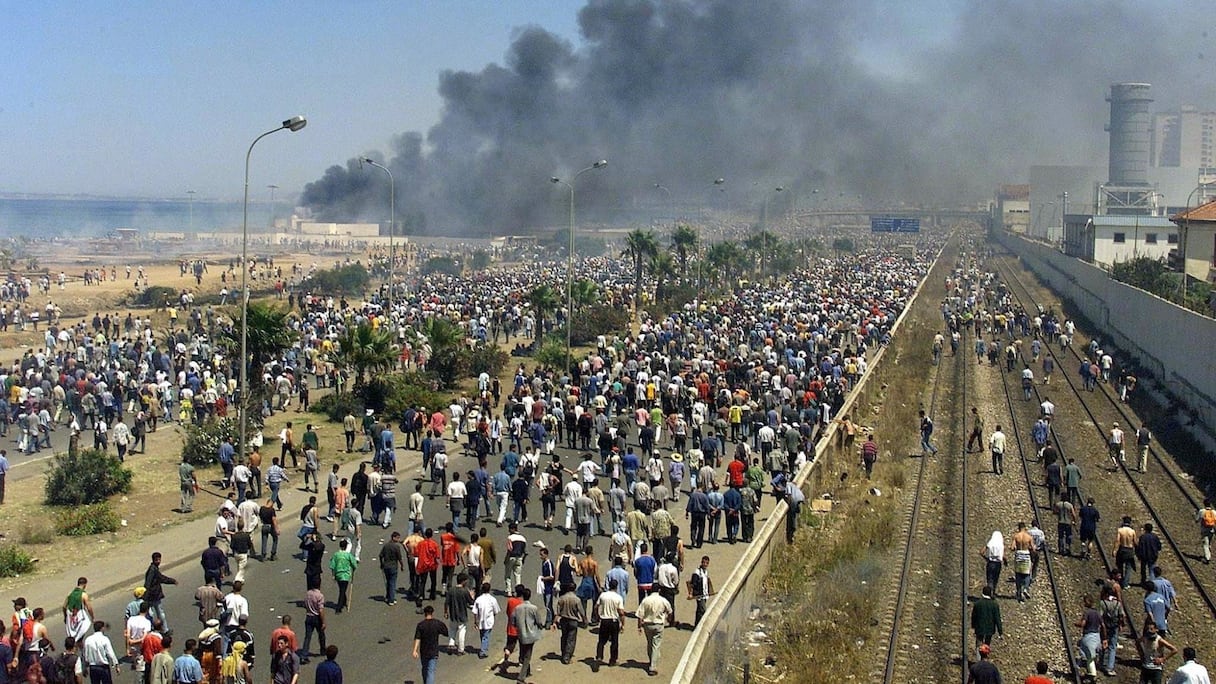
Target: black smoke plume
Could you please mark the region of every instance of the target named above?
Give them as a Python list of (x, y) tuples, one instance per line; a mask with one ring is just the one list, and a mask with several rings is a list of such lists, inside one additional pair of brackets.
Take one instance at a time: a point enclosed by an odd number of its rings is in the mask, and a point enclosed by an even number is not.
[[(1031, 164), (1105, 164), (1106, 88), (1115, 81), (1150, 81), (1158, 110), (1190, 102), (1210, 110), (1216, 89), (1205, 59), (1211, 13), (1195, 0), (1038, 2), (941, 0), (916, 4), (921, 18), (877, 0), (590, 0), (579, 12), (581, 38), (577, 46), (537, 26), (519, 29), (503, 61), (476, 72), (446, 71), (438, 79), (444, 105), (440, 121), (426, 133), (401, 133), (386, 157), (397, 178), (398, 218), (410, 232), (456, 235), (511, 233), (564, 224), (567, 193), (547, 180), (569, 175), (603, 157), (610, 167), (581, 176), (577, 187), (579, 216), (591, 220), (627, 220), (630, 210), (664, 203), (654, 183), (669, 187), (674, 203), (692, 207), (716, 200), (754, 209), (775, 184), (788, 188), (779, 201), (805, 203), (841, 195), (860, 196), (867, 205), (960, 204), (986, 200), (999, 183), (1024, 181)], [(385, 215), (387, 177), (360, 170), (354, 158), (305, 187), (302, 202), (324, 220), (347, 221)], [(922, 37), (924, 14), (940, 14), (946, 29)], [(726, 177), (726, 192), (714, 199), (712, 180)]]

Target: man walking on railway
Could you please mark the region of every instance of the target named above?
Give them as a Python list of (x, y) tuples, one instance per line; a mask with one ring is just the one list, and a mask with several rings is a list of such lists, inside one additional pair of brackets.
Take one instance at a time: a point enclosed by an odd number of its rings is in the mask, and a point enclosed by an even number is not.
[(1146, 472), (1149, 449), (1152, 439), (1152, 434), (1147, 425), (1143, 423), (1136, 432), (1135, 437), (1138, 456), (1138, 470), (1142, 473)]
[(979, 646), (979, 654), (980, 660), (969, 667), (969, 681), (972, 684), (1001, 684), (1002, 680), (998, 669), (990, 660), (991, 647), (986, 644)]
[(997, 475), (1003, 475), (1003, 458), (1006, 446), (1006, 436), (1002, 431), (1001, 425), (997, 425), (995, 430), (989, 438), (989, 445), (991, 454), (993, 473)]
[(983, 418), (979, 415), (977, 407), (972, 407), (971, 411), (972, 429), (967, 441), (967, 452), (970, 453), (973, 451), (973, 446), (977, 443), (982, 444), (983, 440), (984, 424)]
[(1054, 510), (1057, 515), (1057, 531), (1058, 535), (1057, 542), (1057, 552), (1063, 555), (1071, 555), (1071, 546), (1073, 535), (1073, 525), (1078, 522), (1078, 516), (1072, 502), (1066, 498), (1055, 503)]
[(1153, 532), (1153, 525), (1146, 522), (1135, 546), (1135, 555), (1140, 564), (1141, 582), (1149, 580), (1150, 576), (1149, 570), (1157, 563), (1162, 547), (1161, 539)]
[(1216, 536), (1216, 508), (1213, 508), (1210, 499), (1204, 499), (1203, 505), (1197, 512), (1194, 519), (1199, 523), (1202, 541), (1203, 558), (1205, 564), (1210, 564), (1211, 558), (1211, 543), (1213, 536)]
[(1118, 422), (1114, 422), (1108, 434), (1108, 447), (1113, 470), (1117, 471), (1121, 465), (1125, 465), (1124, 434)]
[(1125, 589), (1129, 586), (1131, 575), (1135, 568), (1137, 538), (1135, 530), (1131, 527), (1131, 516), (1124, 516), (1121, 525), (1116, 531), (1115, 544), (1115, 560), (1122, 577), (1121, 587)]
[(1003, 628), (1000, 607), (993, 597), (994, 588), (986, 585), (982, 591), (982, 596), (974, 601), (970, 619), (970, 623), (974, 633), (977, 650), (990, 646), (994, 635), (1003, 636)]
[(1012, 538), (1014, 562), (1015, 582), (1017, 600), (1021, 602), (1030, 595), (1030, 582), (1035, 551), (1035, 542), (1029, 533), (1025, 522), (1018, 522), (1018, 530)]
[(1080, 467), (1075, 463), (1075, 459), (1070, 458), (1067, 465), (1064, 470), (1064, 483), (1067, 488), (1067, 500), (1077, 504), (1081, 504), (1081, 498), (1079, 490), (1079, 486), (1082, 479), (1082, 472)]
[(1090, 556), (1092, 544), (1096, 543), (1097, 527), (1100, 517), (1100, 513), (1095, 505), (1093, 497), (1089, 497), (1079, 513), (1080, 522), (1079, 539), (1082, 549), (1082, 558), (1087, 560)]
[(930, 442), (934, 427), (932, 419), (927, 416), (924, 410), (919, 410), (920, 424), (920, 443), (922, 452), (922, 456), (937, 455), (938, 449)]

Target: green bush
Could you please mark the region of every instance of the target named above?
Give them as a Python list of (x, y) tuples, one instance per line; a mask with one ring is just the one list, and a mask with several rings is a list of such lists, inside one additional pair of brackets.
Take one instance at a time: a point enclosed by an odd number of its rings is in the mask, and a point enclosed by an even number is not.
[(34, 569), (35, 563), (32, 557), (20, 547), (10, 544), (0, 545), (0, 577), (14, 577), (29, 573)]
[(124, 467), (117, 457), (104, 451), (89, 449), (84, 449), (72, 454), (56, 454), (48, 469), (44, 489), (45, 503), (49, 505), (76, 506), (100, 502), (114, 494), (130, 492), (133, 474), (131, 470)]
[(471, 375), (478, 376), (484, 371), (492, 377), (497, 377), (510, 361), (510, 355), (496, 346), (482, 343), (473, 348), (471, 359)]
[(158, 285), (146, 287), (143, 291), (131, 296), (133, 305), (158, 308), (164, 306), (165, 302), (176, 303), (179, 301), (179, 290), (173, 287)]
[(603, 305), (598, 305), (580, 309), (572, 319), (571, 338), (573, 344), (582, 345), (594, 341), (599, 334), (610, 335), (614, 333), (626, 331), (629, 327), (629, 313), (627, 309)]
[(107, 501), (93, 505), (72, 507), (60, 510), (55, 515), (55, 529), (61, 536), (87, 536), (97, 534), (115, 532), (121, 527), (121, 521), (117, 513)]
[(362, 416), (364, 409), (362, 399), (350, 392), (332, 392), (310, 403), (310, 411), (326, 415), (331, 421), (340, 423), (349, 412), (357, 417)]
[(557, 336), (549, 336), (542, 341), (533, 356), (537, 364), (543, 368), (556, 369), (565, 369), (567, 362), (565, 340)]
[(456, 258), (449, 256), (439, 256), (428, 259), (421, 267), (421, 273), (423, 276), (438, 273), (446, 274), (452, 276), (459, 276), (462, 270), (460, 262)]
[(360, 263), (352, 263), (329, 269), (320, 270), (313, 274), (306, 282), (308, 287), (315, 291), (330, 293), (344, 293), (349, 294), (362, 292), (368, 285), (370, 276), (366, 268)]
[(406, 409), (412, 406), (426, 407), (431, 410), (448, 406), (451, 397), (438, 391), (439, 382), (431, 373), (412, 372), (390, 376), (393, 389), (387, 398), (384, 409), (395, 419), (399, 418)]
[[(181, 452), (182, 458), (195, 467), (203, 467), (217, 462), (219, 445), (228, 437), (232, 437), (234, 445), (239, 445), (239, 420), (235, 417), (225, 417), (205, 422), (201, 427), (190, 423), (185, 425), (186, 433)], [(251, 435), (256, 428), (251, 420), (246, 435)]]
[(472, 366), (472, 351), (462, 346), (454, 346), (437, 350), (427, 363), (427, 369), (438, 381), (442, 389), (452, 387), (464, 379), (470, 377)]

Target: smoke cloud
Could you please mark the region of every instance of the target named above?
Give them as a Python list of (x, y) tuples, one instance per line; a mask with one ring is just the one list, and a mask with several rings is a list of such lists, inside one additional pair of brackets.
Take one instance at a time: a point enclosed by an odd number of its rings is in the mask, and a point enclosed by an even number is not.
[[(999, 183), (1025, 181), (1030, 164), (1105, 164), (1108, 85), (1118, 81), (1150, 81), (1158, 110), (1191, 103), (1212, 109), (1216, 87), (1203, 54), (1211, 16), (1197, 0), (1162, 2), (926, 2), (915, 17), (876, 0), (590, 0), (579, 12), (580, 40), (577, 46), (537, 26), (518, 29), (502, 64), (492, 64), (478, 72), (448, 71), (438, 77), (444, 106), (440, 121), (425, 133), (401, 133), (384, 159), (397, 177), (398, 219), (411, 232), (454, 235), (509, 233), (562, 224), (568, 194), (547, 181), (553, 174), (564, 178), (604, 157), (611, 166), (578, 178), (579, 217), (589, 220), (622, 220), (637, 207), (661, 204), (653, 184), (669, 187), (675, 203), (696, 206), (712, 200), (712, 179), (727, 177), (725, 201), (752, 208), (774, 184), (789, 188), (777, 200), (805, 205), (819, 188), (822, 197), (861, 195), (867, 204), (959, 204), (986, 200)], [(344, 221), (385, 215), (388, 178), (361, 170), (354, 158), (305, 187), (302, 202), (325, 220)], [(926, 31), (924, 15), (939, 13), (949, 28)]]

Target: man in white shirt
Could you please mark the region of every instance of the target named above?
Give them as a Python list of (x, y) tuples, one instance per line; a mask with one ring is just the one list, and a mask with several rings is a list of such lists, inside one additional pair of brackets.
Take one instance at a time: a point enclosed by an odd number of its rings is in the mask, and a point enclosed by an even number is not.
[(992, 461), (993, 473), (999, 475), (1003, 475), (1003, 457), (1006, 447), (1007, 437), (1002, 431), (1001, 426), (997, 425), (989, 440), (990, 449)]
[(616, 666), (619, 654), (619, 642), (621, 630), (626, 616), (623, 597), (618, 593), (619, 585), (617, 579), (608, 579), (608, 589), (601, 594), (596, 604), (596, 614), (599, 619), (599, 635), (597, 641), (597, 661), (603, 665), (603, 653), (605, 644), (610, 644), (610, 655), (609, 666)]
[(479, 594), (473, 604), (473, 617), (480, 634), (480, 643), (479, 658), (488, 658), (489, 643), (495, 621), (495, 616), (501, 611), (496, 598), (492, 595), (490, 583), (484, 582), (480, 588)]
[(138, 672), (142, 672), (145, 666), (142, 648), (143, 639), (152, 630), (152, 625), (148, 615), (148, 606), (147, 602), (141, 602), (139, 612), (127, 619), (124, 635), (127, 650), (131, 657), (132, 669)]
[(119, 670), (119, 662), (109, 638), (104, 634), (107, 624), (101, 620), (94, 622), (94, 633), (84, 640), (81, 661), (83, 670), (88, 673), (91, 681), (104, 682), (111, 682), (111, 668), (116, 674)]
[(1206, 667), (1196, 662), (1197, 652), (1191, 645), (1183, 648), (1183, 656), (1184, 664), (1177, 669), (1168, 680), (1168, 684), (1212, 684)]
[(583, 488), (580, 483), (573, 479), (566, 484), (563, 491), (565, 507), (565, 520), (564, 531), (568, 534), (573, 528), (575, 504), (576, 500), (583, 494)]
[(448, 504), (451, 512), (453, 528), (458, 530), (461, 523), (460, 519), (462, 514), (467, 493), (467, 488), (464, 482), (460, 478), (460, 472), (452, 473), (452, 479), (447, 488)]
[(237, 627), (241, 616), (249, 617), (250, 609), (248, 601), (242, 594), (244, 583), (239, 580), (233, 582), (232, 591), (224, 597), (223, 601), (224, 609), (224, 613), (228, 616), (224, 626), (228, 630)]

